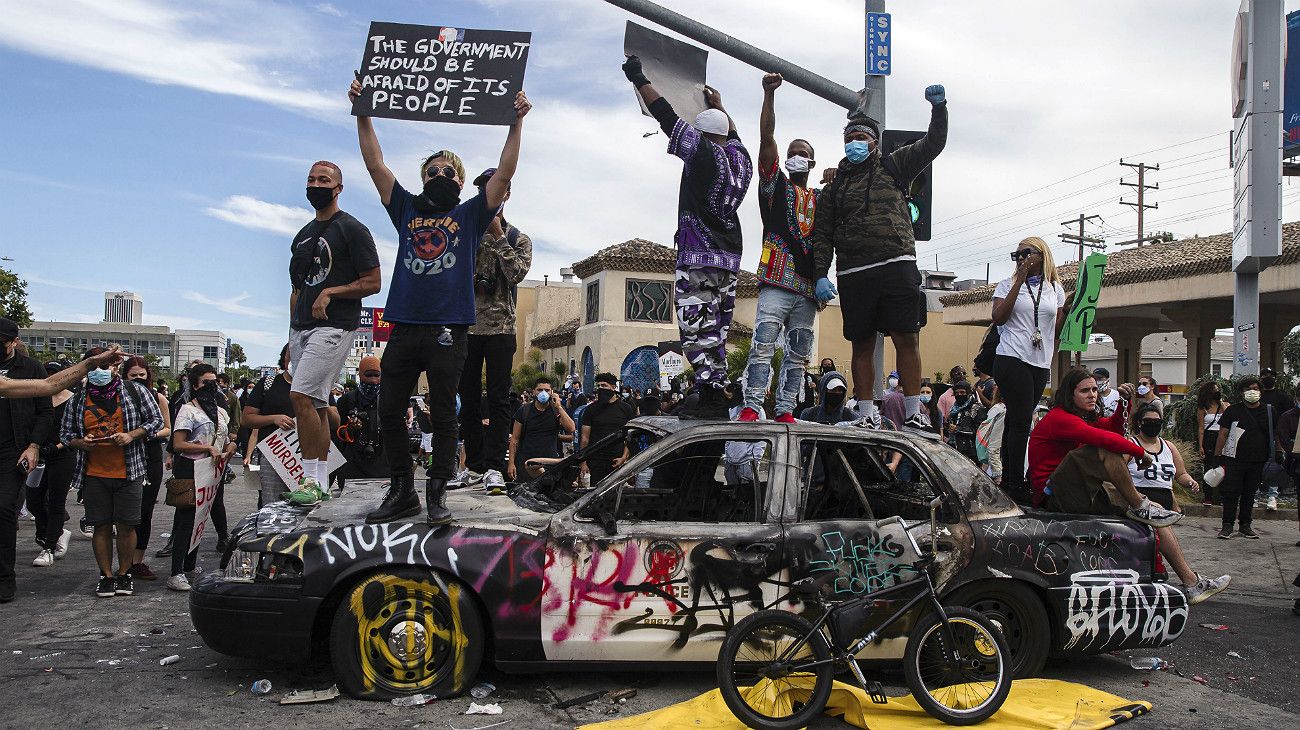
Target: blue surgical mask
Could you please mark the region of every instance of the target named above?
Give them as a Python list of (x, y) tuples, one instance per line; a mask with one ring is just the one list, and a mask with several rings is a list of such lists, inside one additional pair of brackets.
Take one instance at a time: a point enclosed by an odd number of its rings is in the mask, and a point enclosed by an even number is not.
[(865, 141), (856, 140), (845, 143), (845, 155), (852, 163), (860, 163), (868, 158), (870, 154), (870, 148), (869, 143)]
[(536, 399), (539, 404), (546, 405), (549, 401), (551, 396), (548, 391), (541, 391), (536, 395)]
[(925, 394), (919, 395), (920, 402), (924, 404), (928, 404), (931, 399), (931, 395)]
[(108, 369), (98, 368), (90, 371), (87, 376), (88, 383), (97, 387), (102, 387), (108, 385), (112, 379), (112, 372)]

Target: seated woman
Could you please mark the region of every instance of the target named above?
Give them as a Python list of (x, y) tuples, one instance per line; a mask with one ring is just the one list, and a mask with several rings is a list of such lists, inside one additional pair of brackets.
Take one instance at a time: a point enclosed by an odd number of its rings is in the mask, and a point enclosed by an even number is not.
[(1035, 502), (1050, 510), (1070, 513), (1125, 516), (1156, 528), (1159, 550), (1182, 581), (1190, 603), (1194, 605), (1225, 589), (1231, 580), (1228, 574), (1215, 579), (1203, 578), (1192, 570), (1184, 557), (1171, 527), (1183, 515), (1156, 504), (1136, 489), (1125, 459), (1130, 456), (1141, 470), (1152, 466), (1155, 462), (1143, 447), (1121, 435), (1128, 403), (1132, 398), (1132, 385), (1119, 386), (1125, 402), (1109, 419), (1099, 419), (1096, 410), (1098, 388), (1092, 375), (1082, 368), (1075, 368), (1067, 372), (1054, 396), (1053, 406), (1031, 433), (1028, 452), (1030, 482), (1035, 494)]

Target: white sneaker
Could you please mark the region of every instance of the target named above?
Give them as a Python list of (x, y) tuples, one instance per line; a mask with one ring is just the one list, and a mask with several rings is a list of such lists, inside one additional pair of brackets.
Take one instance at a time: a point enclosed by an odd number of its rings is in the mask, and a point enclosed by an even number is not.
[(53, 551), (53, 555), (55, 559), (61, 559), (66, 555), (72, 535), (70, 530), (64, 529), (57, 541), (56, 546)]
[(1278, 501), (1276, 496), (1269, 496), (1266, 503), (1266, 511), (1272, 512), (1276, 510)]
[(450, 480), (446, 483), (446, 488), (451, 489), (459, 489), (468, 486), (468, 482), (470, 473), (468, 469), (462, 469)]
[(483, 482), (485, 478), (485, 474), (479, 473), (472, 470), (467, 470), (466, 486), (475, 486)]
[(31, 562), (34, 567), (49, 567), (53, 565), (54, 561), (54, 553), (50, 550), (46, 549), (39, 552), (35, 559)]
[(189, 591), (191, 587), (190, 583), (184, 574), (179, 574), (170, 577), (165, 584), (166, 588), (175, 591), (184, 592)]
[(503, 490), (506, 483), (504, 478), (500, 471), (493, 469), (488, 469), (483, 476), (483, 485), (485, 490), (489, 492), (496, 490)]
[(1214, 579), (1205, 578), (1197, 574), (1197, 583), (1192, 586), (1184, 586), (1190, 605), (1195, 605), (1222, 591), (1227, 588), (1231, 580), (1231, 576), (1226, 574)]

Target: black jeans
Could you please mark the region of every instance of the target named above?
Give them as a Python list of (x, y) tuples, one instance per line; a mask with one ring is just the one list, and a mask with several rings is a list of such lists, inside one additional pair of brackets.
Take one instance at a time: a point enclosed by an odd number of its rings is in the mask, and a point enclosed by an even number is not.
[[(511, 365), (516, 346), (515, 334), (479, 335), (467, 335), (467, 353), (459, 387), (461, 402), (460, 421), (461, 433), (466, 453), (466, 465), (469, 470), (482, 473), (489, 469), (494, 469), (504, 474), (508, 433), (513, 420), (508, 396), (511, 388)], [(486, 407), (489, 424), (485, 430), (481, 422), (483, 417), (482, 398), (485, 377), (486, 384)]]
[(1226, 473), (1220, 485), (1220, 494), (1222, 502), (1222, 528), (1230, 531), (1235, 521), (1242, 530), (1251, 526), (1255, 496), (1261, 484), (1265, 462), (1242, 462), (1232, 458), (1224, 458), (1223, 463)]
[(75, 457), (65, 449), (53, 458), (45, 461), (45, 470), (38, 488), (27, 490), (27, 500), (28, 508), (35, 518), (37, 542), (47, 549), (54, 549), (69, 518), (65, 508), (66, 498), (74, 474), (75, 464)]
[(450, 479), (454, 476), (453, 464), (456, 457), (457, 431), (455, 400), (467, 350), (467, 326), (461, 325), (449, 326), (450, 344), (438, 343), (445, 327), (438, 325), (413, 325), (397, 323), (393, 325), (381, 362), (381, 370), (384, 386), (380, 391), (380, 421), (391, 477), (403, 477), (413, 474), (413, 465), (410, 457), (406, 415), (409, 395), (414, 391), (421, 373), (426, 375), (429, 390), (426, 401), (429, 407), (432, 426), (432, 458), (426, 473), (429, 478)]
[(1032, 366), (1014, 357), (998, 355), (994, 359), (993, 375), (1006, 405), (1006, 412), (1001, 456), (1003, 464), (1003, 489), (1017, 499), (1026, 495), (1025, 482), (1025, 458), (1034, 409), (1042, 395), (1050, 373), (1049, 369)]
[(147, 461), (146, 466), (146, 478), (142, 494), (141, 509), (141, 521), (136, 527), (137, 542), (135, 547), (139, 550), (146, 550), (150, 540), (153, 515), (162, 482), (164, 467), (164, 450), (162, 441), (151, 441), (146, 444)]
[(596, 457), (592, 457), (587, 459), (587, 464), (590, 477), (590, 485), (594, 487), (601, 483), (614, 469), (613, 462), (613, 457), (606, 458)]
[(14, 585), (15, 579), (14, 571), (16, 552), (17, 514), (20, 496), (25, 492), (25, 474), (17, 468), (17, 463), (20, 452), (10, 445), (0, 448), (0, 584)]
[(193, 531), (196, 512), (196, 507), (177, 507), (175, 511), (172, 524), (172, 533), (173, 549), (171, 557), (171, 570), (170, 575), (174, 576), (195, 569), (198, 553), (197, 549), (191, 552), (186, 551)]

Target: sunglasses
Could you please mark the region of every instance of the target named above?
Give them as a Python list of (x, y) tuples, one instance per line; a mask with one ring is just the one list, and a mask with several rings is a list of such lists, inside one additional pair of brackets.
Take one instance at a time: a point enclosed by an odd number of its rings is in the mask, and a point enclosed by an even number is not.
[(1023, 248), (1016, 251), (1011, 254), (1011, 259), (1017, 261), (1026, 259), (1037, 253), (1036, 249), (1028, 248)]
[(380, 371), (367, 371), (361, 374), (365, 377), (380, 377), (381, 375)]
[(440, 167), (436, 166), (432, 166), (424, 170), (425, 175), (431, 178), (441, 175), (445, 177), (455, 179), (457, 175), (455, 168), (450, 166), (444, 166)]

